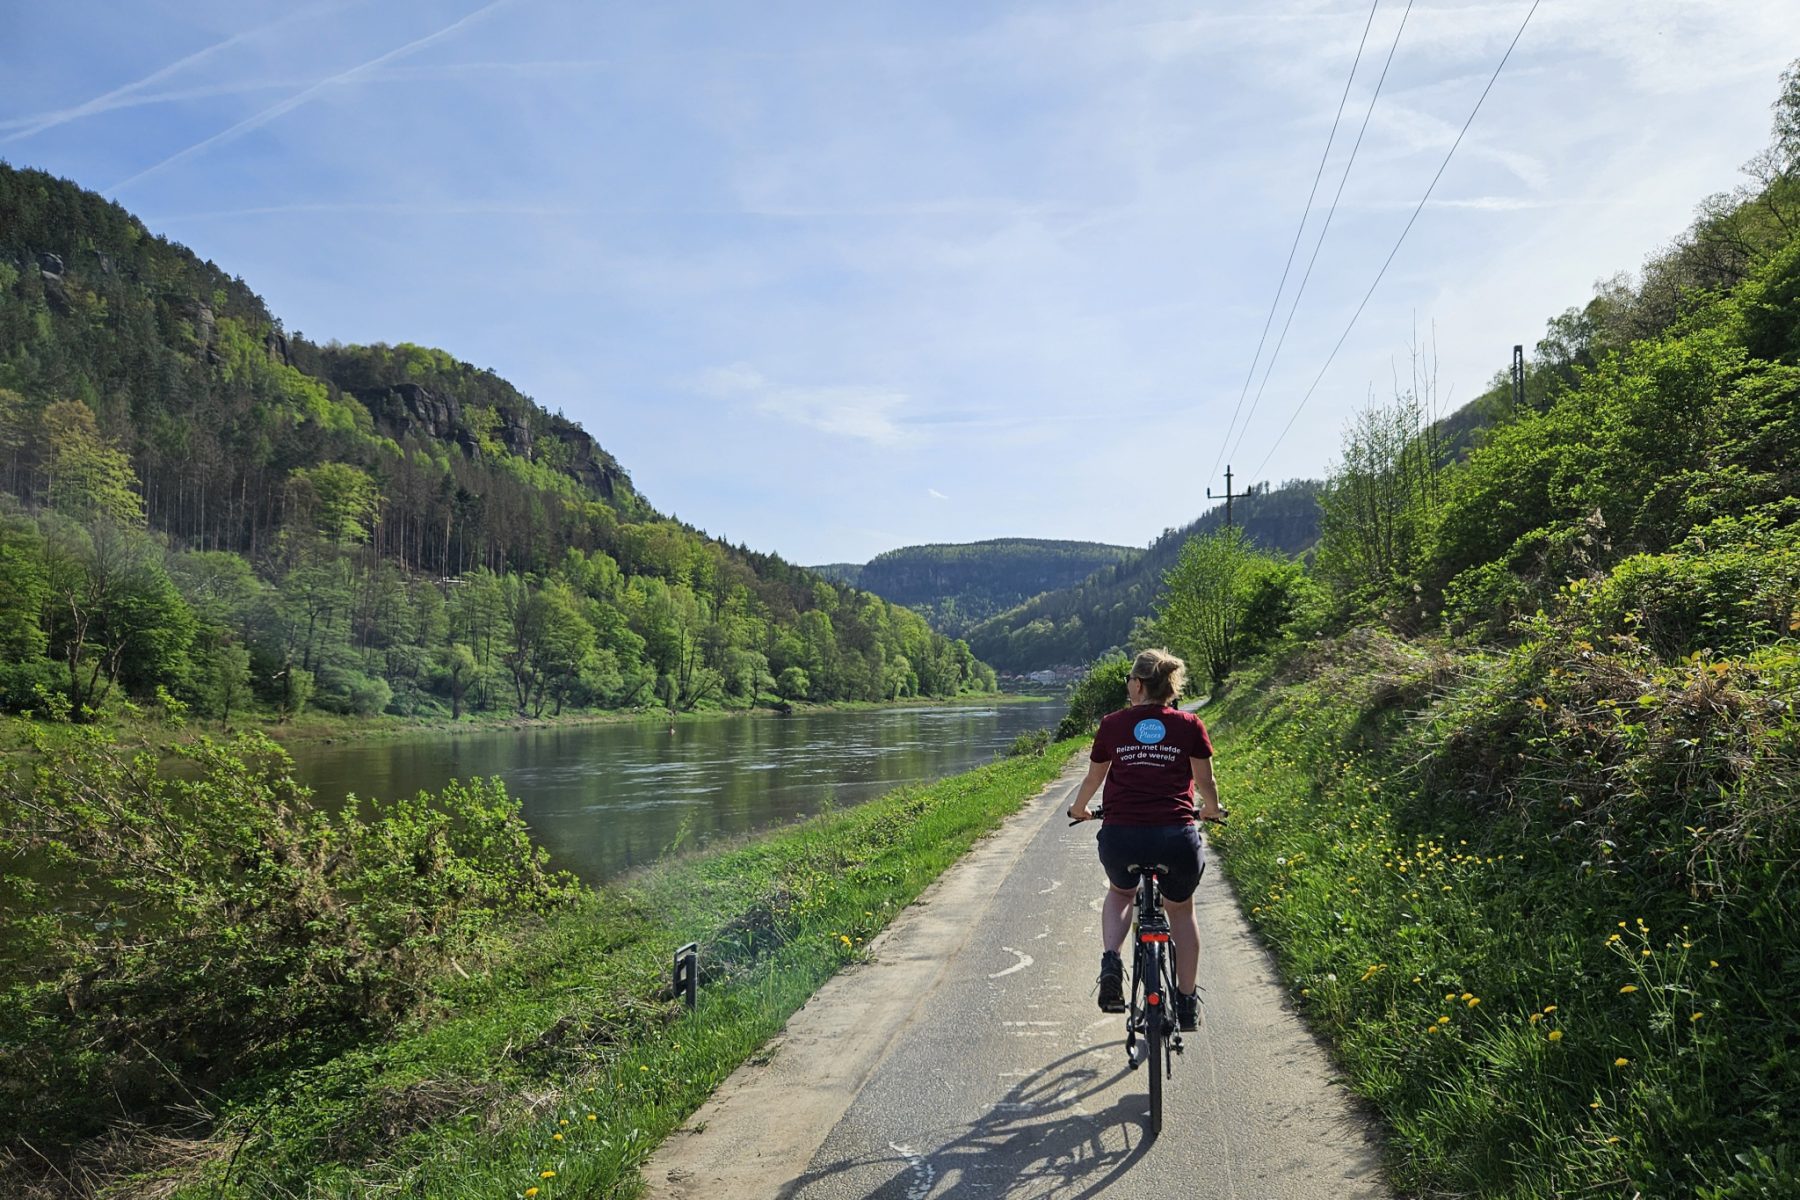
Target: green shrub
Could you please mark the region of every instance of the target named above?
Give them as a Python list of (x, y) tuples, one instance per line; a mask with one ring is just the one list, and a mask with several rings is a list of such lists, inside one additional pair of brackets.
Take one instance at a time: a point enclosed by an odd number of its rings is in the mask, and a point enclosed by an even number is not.
[(407, 1015), (426, 982), (456, 956), (480, 951), (486, 933), (502, 915), (548, 909), (576, 894), (572, 880), (546, 870), (546, 853), (532, 845), (515, 803), (496, 782), (453, 783), (437, 796), (349, 805), (338, 815), (326, 813), (293, 780), (285, 753), (260, 736), (183, 748), (184, 768), (168, 773), (153, 753), (129, 754), (84, 731), (52, 739), (38, 733), (36, 768), (0, 791), (0, 1042), (0, 1125), (56, 1144), (80, 1133), (108, 1114), (85, 1098), (102, 1096), (140, 1120), (261, 1067), (290, 1064)]
[(1132, 662), (1121, 654), (1099, 660), (1076, 686), (1071, 696), (1069, 709), (1055, 730), (1054, 736), (1058, 740), (1085, 735), (1093, 731), (1101, 717), (1128, 705), (1126, 682)]
[(1008, 757), (1042, 756), (1052, 741), (1052, 731), (1046, 728), (1030, 731), (1016, 737), (1010, 745), (1007, 752)]

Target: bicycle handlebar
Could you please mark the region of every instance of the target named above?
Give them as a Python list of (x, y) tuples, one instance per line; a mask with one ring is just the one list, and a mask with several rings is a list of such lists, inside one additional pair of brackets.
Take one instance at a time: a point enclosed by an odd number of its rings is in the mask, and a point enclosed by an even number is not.
[[(1071, 827), (1089, 821), (1101, 819), (1104, 811), (1103, 807), (1090, 810), (1087, 819), (1072, 819), (1068, 822)], [(1230, 812), (1221, 806), (1219, 816), (1212, 818), (1196, 818), (1204, 823), (1223, 825), (1227, 822)]]

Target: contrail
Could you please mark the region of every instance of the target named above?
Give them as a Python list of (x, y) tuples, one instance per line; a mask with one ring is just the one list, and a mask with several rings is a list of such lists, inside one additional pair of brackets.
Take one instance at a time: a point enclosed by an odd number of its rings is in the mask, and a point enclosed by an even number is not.
[(291, 96), (138, 172), (105, 190), (114, 194), (176, 163), (190, 158), (215, 145), (228, 141), (262, 126), (306, 103), (325, 89), (351, 81), (378, 67), (423, 48), (449, 35), (512, 0), (491, 0), (491, 2), (437, 31), (396, 48), (363, 63), (316, 82)]
[(0, 145), (30, 137), (52, 128), (125, 105), (126, 99), (140, 90), (177, 74), (237, 44), (257, 38), (285, 25), (345, 7), (341, 2), (315, 6), (300, 12), (291, 13), (269, 24), (231, 36), (192, 53), (147, 75), (72, 107), (15, 119), (4, 123), (15, 131), (0, 139)]

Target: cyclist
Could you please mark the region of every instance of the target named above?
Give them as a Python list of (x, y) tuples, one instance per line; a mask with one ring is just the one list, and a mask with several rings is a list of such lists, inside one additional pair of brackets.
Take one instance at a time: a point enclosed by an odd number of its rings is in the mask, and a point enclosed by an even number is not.
[(1186, 677), (1183, 661), (1163, 650), (1146, 650), (1136, 657), (1126, 682), (1129, 707), (1103, 717), (1090, 756), (1090, 766), (1067, 813), (1073, 821), (1092, 819), (1088, 804), (1105, 782), (1097, 850), (1110, 885), (1102, 900), (1102, 949), (1098, 1003), (1103, 1012), (1125, 1012), (1122, 956), (1139, 878), (1128, 866), (1162, 864), (1169, 869), (1160, 886), (1177, 953), (1176, 1014), (1180, 1029), (1192, 1032), (1198, 1025), (1196, 982), (1200, 938), (1192, 898), (1200, 878), (1203, 860), (1197, 820), (1218, 820), (1222, 815), (1211, 762), (1213, 750), (1203, 721), (1173, 706)]

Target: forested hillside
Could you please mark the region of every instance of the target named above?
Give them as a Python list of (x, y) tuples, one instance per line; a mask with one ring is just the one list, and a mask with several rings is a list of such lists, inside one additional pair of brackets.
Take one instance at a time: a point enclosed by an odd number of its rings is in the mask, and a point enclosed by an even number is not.
[(1130, 563), (1144, 552), (1135, 548), (1086, 542), (1031, 539), (995, 539), (972, 543), (911, 546), (885, 552), (864, 565), (836, 564), (813, 568), (828, 577), (838, 579), (924, 613), (938, 631), (958, 637), (979, 622), (1041, 593), (1074, 585), (1101, 568)]
[[(1145, 551), (1094, 572), (1077, 583), (1039, 596), (979, 623), (968, 631), (968, 639), (977, 656), (1002, 672), (1023, 673), (1054, 666), (1087, 664), (1128, 641), (1135, 623), (1150, 616), (1164, 576), (1188, 541), (1223, 527), (1225, 514), (1222, 504), (1182, 528), (1166, 531)], [(1296, 555), (1311, 546), (1318, 536), (1317, 482), (1302, 480), (1271, 488), (1266, 483), (1235, 502), (1233, 516), (1256, 547)]]
[(574, 706), (747, 704), (771, 689), (790, 699), (872, 699), (988, 687), (992, 674), (912, 612), (661, 517), (633, 488), (625, 470), (578, 425), (542, 409), (494, 373), (419, 345), (324, 346), (287, 331), (243, 281), (154, 234), (117, 204), (43, 173), (0, 165), (0, 595), (0, 707), (88, 719), (123, 698), (160, 701), (223, 720), (255, 708), (289, 716), (312, 706), (346, 713), (460, 714), (470, 707), (541, 714)]
[[(1224, 535), (1185, 546), (1144, 640), (1169, 644), (1210, 678), (1220, 778), (1235, 820), (1217, 837), (1240, 900), (1278, 955), (1296, 1003), (1335, 1044), (1352, 1085), (1385, 1116), (1397, 1189), (1405, 1194), (1527, 1198), (1597, 1194), (1740, 1200), (1800, 1194), (1792, 1128), (1800, 1118), (1800, 888), (1800, 337), (1800, 63), (1786, 74), (1772, 142), (1739, 190), (1707, 200), (1694, 224), (1633, 278), (1607, 281), (1590, 303), (1553, 320), (1530, 365), (1525, 404), (1488, 403), (1490, 426), (1460, 461), (1439, 455), (1415, 394), (1371, 405), (1350, 424), (1337, 468), (1320, 491), (1320, 539), (1306, 571), (1261, 557)], [(1122, 700), (1122, 658), (1083, 683), (1078, 725)], [(1245, 645), (1241, 632), (1271, 610), (1284, 621)]]

